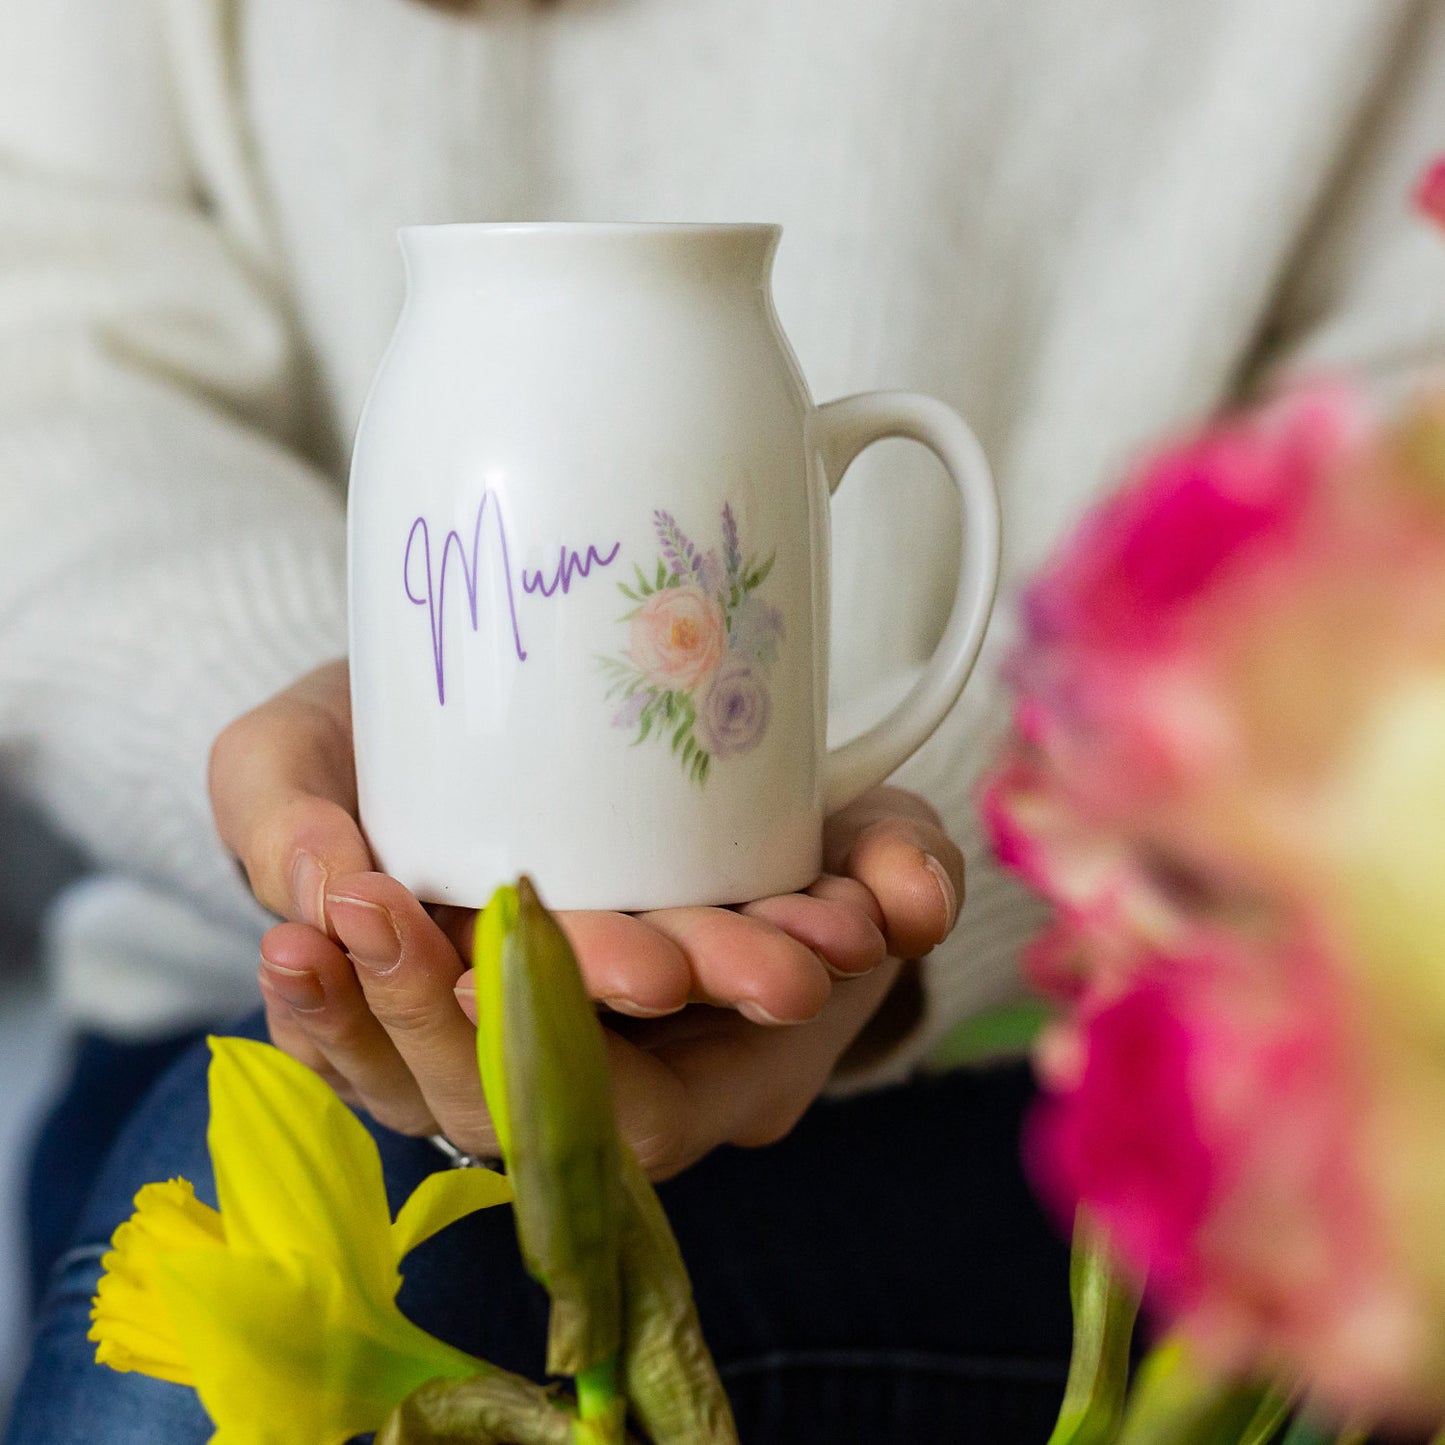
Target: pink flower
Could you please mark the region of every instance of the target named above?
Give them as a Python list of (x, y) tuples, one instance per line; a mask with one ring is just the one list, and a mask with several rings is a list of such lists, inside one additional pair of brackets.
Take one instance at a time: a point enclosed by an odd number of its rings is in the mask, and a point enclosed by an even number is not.
[(1149, 459), (1130, 484), (1089, 518), (1024, 602), (1031, 640), (1042, 645), (1061, 640), (1118, 648), (1157, 645), (1171, 635), (1183, 609), (1230, 570), (1285, 549), (1317, 481), (1352, 426), (1355, 410), (1346, 392), (1323, 388), (1292, 395), (1271, 407), (1205, 431)]
[(1316, 391), (1169, 448), (1083, 527), (1032, 591), (1026, 640), (1009, 673), (1019, 695), (1014, 739), (985, 789), (982, 807), (1002, 860), (1055, 905), (1055, 924), (1027, 958), (1032, 980), (1061, 1010), (1036, 1057), (1049, 1094), (1029, 1134), (1030, 1168), (1062, 1219), (1082, 1205), (1101, 1219), (1170, 1326), (1194, 1338), (1221, 1367), (1297, 1379), (1345, 1413), (1436, 1427), (1445, 1411), (1445, 1262), (1438, 1231), (1445, 1214), (1445, 894), (1439, 885), (1445, 838), (1445, 403), (1427, 400), (1390, 425), (1371, 425), (1343, 393)]
[(1439, 225), (1445, 228), (1445, 156), (1440, 156), (1428, 167), (1417, 183), (1414, 194), (1414, 201), (1419, 211)]
[[(1027, 1138), (1028, 1161), (1041, 1192), (1064, 1222), (1082, 1207), (1106, 1229), (1124, 1267), (1147, 1286), (1152, 1302), (1224, 1369), (1306, 1371), (1341, 1408), (1400, 1413), (1434, 1366), (1411, 1319), (1417, 1312), (1370, 1171), (1361, 1063), (1325, 957), (1300, 944), (1277, 955), (1249, 957), (1225, 938), (1185, 955), (1143, 960), (1136, 983), (1114, 998), (1091, 997), (1079, 1009), (1072, 1046), (1051, 1040), (1050, 1053), (1078, 1061), (1036, 1110)], [(1388, 1330), (1373, 1345), (1361, 1334), (1361, 1317)]]
[(629, 657), (650, 683), (664, 690), (692, 691), (718, 667), (728, 639), (723, 612), (718, 603), (694, 586), (665, 588), (649, 596), (630, 621)]

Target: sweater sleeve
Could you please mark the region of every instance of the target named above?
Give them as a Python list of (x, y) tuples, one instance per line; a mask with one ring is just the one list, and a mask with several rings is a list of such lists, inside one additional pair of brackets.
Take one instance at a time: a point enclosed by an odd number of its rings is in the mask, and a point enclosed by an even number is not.
[(0, 767), (98, 861), (187, 899), (219, 922), (254, 928), (262, 916), (213, 832), (205, 785), (209, 744), (226, 722), (345, 645), (343, 512), (339, 489), (288, 449), (296, 351), (253, 209), (247, 211), (234, 146), (212, 97), (182, 94), (173, 46), (206, 47), (208, 4), (166, 7), (147, 0), (61, 0), (0, 8)]

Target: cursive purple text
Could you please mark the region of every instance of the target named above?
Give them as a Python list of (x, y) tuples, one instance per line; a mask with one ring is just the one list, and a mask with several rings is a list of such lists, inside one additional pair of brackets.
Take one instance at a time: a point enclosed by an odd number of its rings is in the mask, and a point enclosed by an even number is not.
[[(408, 536), (403, 565), (405, 594), (412, 604), (428, 609), (438, 702), (445, 706), (445, 626), (447, 583), (453, 560), (460, 569), (472, 631), (479, 626), (480, 553), (483, 522), (489, 512), (493, 518), (501, 555), (501, 578), (517, 660), (525, 663), (528, 653), (523, 644), (506, 527), (497, 499), (489, 489), (481, 498), (468, 545), (456, 529), (449, 530), (443, 544), (438, 570), (434, 568), (430, 529), (426, 517), (416, 517)], [(617, 558), (620, 541), (603, 553), (590, 544), (582, 552), (562, 544), (556, 569), (549, 581), (540, 569), (520, 571), (521, 587), (527, 595), (540, 593), (543, 598), (569, 593), (577, 577), (586, 578), (594, 566), (607, 567)], [(415, 574), (424, 568), (424, 587), (413, 586)]]

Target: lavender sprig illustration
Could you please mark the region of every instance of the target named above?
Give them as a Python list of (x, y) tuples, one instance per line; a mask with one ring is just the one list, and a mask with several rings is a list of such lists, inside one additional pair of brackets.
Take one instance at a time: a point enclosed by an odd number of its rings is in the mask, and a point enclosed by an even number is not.
[(722, 513), (722, 524), (724, 547), (724, 558), (727, 580), (729, 587), (736, 585), (740, 578), (742, 566), (742, 560), (737, 522), (729, 501), (724, 505)]
[(685, 582), (696, 579), (700, 566), (700, 560), (695, 547), (681, 530), (672, 514), (658, 508), (654, 513), (654, 523), (661, 545), (663, 555), (672, 572)]

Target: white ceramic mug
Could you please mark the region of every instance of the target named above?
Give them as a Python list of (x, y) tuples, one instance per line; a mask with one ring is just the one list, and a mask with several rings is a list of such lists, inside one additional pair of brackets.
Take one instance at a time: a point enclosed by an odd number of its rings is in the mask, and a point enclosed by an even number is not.
[[(636, 910), (681, 904), (733, 903), (808, 886), (820, 872), (822, 818), (886, 777), (923, 743), (958, 697), (981, 645), (996, 586), (1000, 522), (989, 470), (970, 428), (938, 400), (881, 392), (814, 406), (770, 297), (776, 226), (519, 225), (405, 228), (408, 301), (360, 422), (350, 488), (351, 676), (361, 818), (379, 864), (425, 900), (479, 906), (499, 882), (527, 871), (552, 907)], [(924, 674), (896, 710), (857, 740), (826, 751), (830, 494), (857, 453), (881, 437), (912, 437), (938, 454), (961, 492), (965, 524), (958, 593), (942, 639)]]

